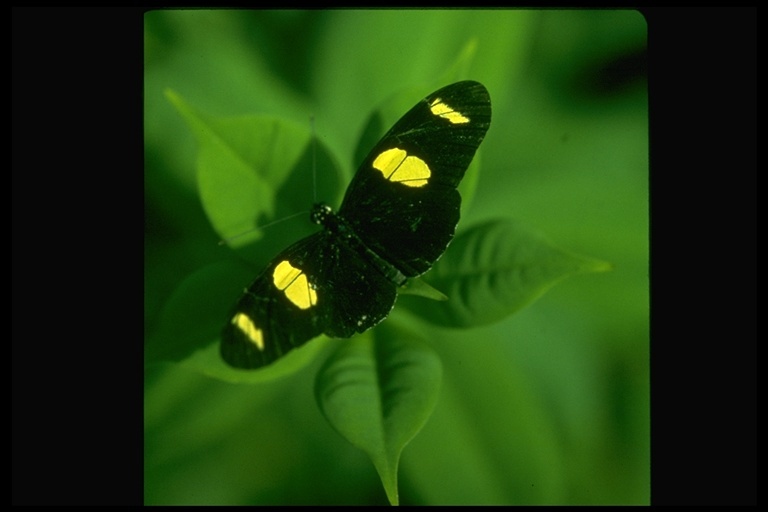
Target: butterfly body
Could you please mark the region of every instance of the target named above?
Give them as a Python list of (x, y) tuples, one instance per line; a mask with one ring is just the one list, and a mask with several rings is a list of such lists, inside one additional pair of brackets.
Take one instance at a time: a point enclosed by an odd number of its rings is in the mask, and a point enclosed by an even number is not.
[(424, 99), (402, 117), (371, 151), (361, 165), (348, 188), (338, 213), (322, 203), (315, 204), (310, 219), (324, 229), (297, 242), (274, 258), (241, 297), (222, 333), (221, 353), (226, 363), (239, 368), (258, 368), (271, 363), (292, 349), (321, 334), (343, 338), (368, 330), (386, 318), (396, 301), (398, 288), (409, 278), (423, 274), (439, 259), (453, 238), (460, 214), (460, 195), (456, 189), (490, 124), (490, 99), (486, 90), (480, 83), (467, 81), (447, 86)]
[(370, 264), (372, 268), (379, 270), (382, 274), (396, 286), (402, 286), (408, 278), (394, 266), (374, 252), (361, 240), (343, 217), (335, 213), (326, 203), (318, 203), (314, 205), (310, 217), (314, 223), (323, 225), (328, 237), (332, 237), (329, 241), (330, 245), (344, 244), (353, 250)]

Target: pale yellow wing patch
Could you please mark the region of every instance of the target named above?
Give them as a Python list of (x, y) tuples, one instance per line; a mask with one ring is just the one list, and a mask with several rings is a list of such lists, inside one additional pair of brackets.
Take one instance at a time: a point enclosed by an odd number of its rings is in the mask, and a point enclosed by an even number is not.
[(385, 151), (378, 155), (373, 163), (373, 167), (381, 172), (386, 179), (393, 182), (397, 182), (410, 187), (421, 187), (427, 184), (431, 174), (429, 167), (424, 161), (417, 157), (408, 155), (406, 151), (398, 148), (393, 148)]
[(239, 312), (233, 316), (231, 323), (239, 329), (260, 351), (264, 351), (264, 342), (262, 330), (258, 328), (248, 316), (241, 312)]
[(292, 266), (286, 259), (276, 266), (273, 275), (273, 282), (278, 289), (284, 292), (285, 296), (295, 305), (301, 309), (307, 309), (317, 304), (317, 294), (314, 288), (310, 284), (305, 274), (299, 269)]
[(430, 109), (434, 115), (441, 117), (448, 120), (454, 124), (462, 124), (467, 123), (471, 120), (448, 105), (439, 98), (435, 98), (430, 104)]

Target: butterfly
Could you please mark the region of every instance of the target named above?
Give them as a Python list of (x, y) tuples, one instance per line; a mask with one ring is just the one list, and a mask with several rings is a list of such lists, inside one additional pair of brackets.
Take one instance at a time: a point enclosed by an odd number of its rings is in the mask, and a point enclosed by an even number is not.
[(297, 242), (278, 254), (256, 278), (237, 302), (222, 332), (220, 350), (222, 358), (235, 368), (254, 369), (269, 365), (293, 349), (322, 334), (337, 338), (347, 338), (372, 328), (389, 315), (397, 298), (397, 291), (408, 279), (422, 275), (440, 258), (453, 238), (459, 220), (461, 199), (457, 188), (490, 126), (491, 104), (488, 90), (476, 81), (462, 81), (441, 88), (420, 101), (399, 120), (372, 149), (352, 178), (338, 212), (322, 202), (315, 204), (310, 213), (311, 220), (324, 228)]

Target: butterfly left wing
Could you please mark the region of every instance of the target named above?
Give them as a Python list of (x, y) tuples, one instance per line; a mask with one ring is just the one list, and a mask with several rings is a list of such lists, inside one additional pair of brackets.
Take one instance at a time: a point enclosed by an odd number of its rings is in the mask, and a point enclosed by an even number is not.
[(221, 355), (226, 362), (234, 367), (250, 369), (267, 365), (322, 333), (335, 337), (349, 337), (356, 332), (362, 332), (374, 326), (386, 317), (393, 307), (396, 297), (395, 285), (379, 272), (372, 272), (369, 262), (336, 235), (327, 231), (322, 231), (301, 240), (278, 255), (256, 279), (239, 300), (222, 332)]

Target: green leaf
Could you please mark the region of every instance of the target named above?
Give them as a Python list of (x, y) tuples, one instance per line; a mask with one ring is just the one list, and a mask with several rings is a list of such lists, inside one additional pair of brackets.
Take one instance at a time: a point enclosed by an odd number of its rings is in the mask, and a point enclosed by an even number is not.
[(337, 431), (351, 443), (368, 454), (377, 470), (390, 502), (394, 505), (398, 504), (397, 470), (402, 449), (414, 437), (427, 421), (437, 400), (442, 374), (442, 368), (438, 356), (427, 346), (410, 335), (382, 324), (378, 329), (356, 337), (345, 343), (326, 363), (318, 373), (315, 386), (317, 401), (325, 417)]
[(449, 298), (439, 290), (431, 286), (421, 279), (422, 278), (416, 278), (410, 279), (398, 289), (398, 295), (414, 295), (424, 297), (432, 300), (445, 301)]
[(238, 280), (247, 279), (244, 266), (232, 261), (225, 261), (209, 265), (190, 274), (175, 289), (160, 311), (156, 330), (145, 341), (145, 362), (177, 362), (189, 357), (192, 353), (205, 347), (217, 339), (231, 304), (230, 294), (244, 286), (242, 282), (238, 284)]
[(199, 150), (197, 161), (198, 188), (203, 207), (217, 234), (237, 249), (259, 240), (264, 242), (262, 250), (251, 249), (247, 256), (251, 258), (263, 253), (263, 247), (284, 247), (317, 229), (310, 222), (288, 223), (288, 229), (256, 229), (276, 220), (282, 220), (308, 210), (315, 196), (334, 205), (338, 202), (345, 179), (340, 167), (320, 140), (312, 144), (309, 123), (304, 126), (271, 116), (253, 115), (223, 118), (214, 118), (195, 111), (175, 92), (167, 90), (166, 95), (182, 115), (198, 140)]
[(448, 301), (441, 302), (418, 300), (405, 296), (399, 302), (400, 307), (406, 307), (435, 324), (453, 327), (473, 327), (495, 322), (521, 309), (562, 279), (580, 273), (608, 271), (612, 266), (605, 262), (577, 255), (555, 247), (544, 236), (525, 227), (521, 223), (509, 220), (495, 220), (473, 227), (456, 237), (445, 254), (423, 279), (449, 297)]
[(470, 77), (470, 71), (476, 55), (478, 47), (478, 40), (474, 37), (468, 40), (448, 69), (440, 75), (441, 82), (448, 83), (459, 81)]

